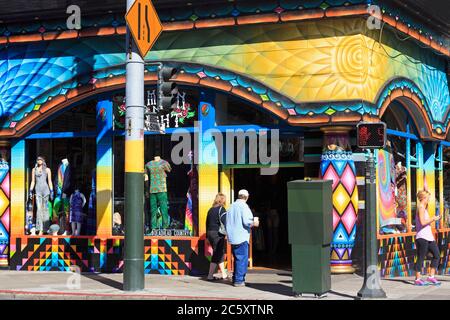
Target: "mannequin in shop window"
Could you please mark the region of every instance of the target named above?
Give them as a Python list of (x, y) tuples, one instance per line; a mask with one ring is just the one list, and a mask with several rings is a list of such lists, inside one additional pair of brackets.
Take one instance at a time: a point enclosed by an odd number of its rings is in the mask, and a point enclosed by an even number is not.
[[(40, 156), (36, 159), (36, 164), (32, 171), (32, 179), (30, 187), (29, 198), (31, 202), (33, 197), (33, 190), (35, 193), (35, 202), (37, 207), (36, 222), (35, 230), (37, 231), (39, 235), (43, 235), (44, 231), (47, 231), (50, 225), (49, 208), (50, 201), (53, 200), (53, 185), (51, 179), (51, 170), (47, 166), (44, 158)], [(31, 210), (32, 215), (33, 210)]]
[(63, 236), (70, 233), (69, 213), (69, 198), (72, 190), (71, 181), (71, 168), (68, 160), (69, 159), (65, 158), (61, 160), (61, 163), (58, 168), (57, 173), (55, 180), (56, 193), (55, 200), (53, 206), (53, 218), (54, 220), (58, 219), (58, 222), (62, 230), (64, 230)]
[(84, 217), (83, 208), (86, 203), (86, 199), (83, 193), (77, 188), (74, 192), (70, 197), (70, 221), (72, 228), (72, 235), (79, 236), (81, 231), (81, 226), (83, 222)]
[(396, 206), (397, 204), (396, 210), (397, 218), (401, 218), (401, 225), (396, 226), (398, 230), (402, 232), (406, 232), (407, 226), (407, 216), (406, 212), (407, 206), (407, 194), (406, 185), (407, 179), (406, 168), (399, 161), (395, 167), (396, 175)]
[(168, 203), (166, 179), (167, 173), (171, 171), (171, 167), (170, 164), (159, 156), (155, 156), (153, 160), (148, 162), (145, 167), (149, 181), (150, 204), (151, 212), (151, 225), (152, 229), (156, 229), (158, 226), (157, 220), (158, 212), (161, 212), (162, 222), (162, 229), (168, 229), (170, 222), (168, 212)]

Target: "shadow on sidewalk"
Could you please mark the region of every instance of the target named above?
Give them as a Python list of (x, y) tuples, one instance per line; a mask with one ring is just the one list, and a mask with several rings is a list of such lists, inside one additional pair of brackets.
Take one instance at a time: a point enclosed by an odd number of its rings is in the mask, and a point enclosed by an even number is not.
[(402, 279), (382, 279), (380, 280), (384, 281), (399, 282), (410, 285), (413, 285), (413, 281), (410, 281)]
[(354, 300), (358, 300), (358, 297), (356, 295), (354, 296), (342, 293), (337, 292), (333, 290), (330, 290), (329, 293), (337, 296), (353, 299)]
[(87, 278), (98, 282), (102, 284), (113, 288), (118, 290), (123, 291), (123, 283), (115, 280), (104, 277), (98, 274), (87, 273), (81, 275)]
[(292, 296), (294, 295), (291, 287), (280, 284), (266, 283), (246, 283), (246, 287), (262, 291), (288, 296)]

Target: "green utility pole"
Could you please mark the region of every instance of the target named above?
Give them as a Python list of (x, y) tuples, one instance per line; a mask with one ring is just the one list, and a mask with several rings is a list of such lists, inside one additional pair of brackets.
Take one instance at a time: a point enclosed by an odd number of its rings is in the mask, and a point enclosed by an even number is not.
[(375, 173), (374, 157), (372, 151), (368, 149), (369, 157), (366, 163), (365, 199), (365, 216), (364, 245), (365, 249), (364, 266), (364, 279), (363, 286), (357, 294), (358, 297), (362, 299), (367, 298), (386, 298), (386, 294), (381, 287), (379, 272), (377, 266), (377, 249), (376, 226), (376, 196)]
[[(126, 47), (126, 107), (125, 140), (125, 233), (123, 287), (124, 291), (136, 291), (143, 290), (145, 286), (144, 269), (144, 223), (143, 219), (144, 205), (144, 105), (144, 61), (132, 36), (128, 25), (127, 24)], [(134, 0), (127, 0), (127, 13), (134, 3)]]

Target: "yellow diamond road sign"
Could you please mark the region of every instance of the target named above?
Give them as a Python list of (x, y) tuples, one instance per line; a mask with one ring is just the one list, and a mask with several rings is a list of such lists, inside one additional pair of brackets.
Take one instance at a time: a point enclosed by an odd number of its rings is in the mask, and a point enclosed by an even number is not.
[(151, 48), (162, 31), (162, 25), (154, 7), (150, 0), (136, 0), (127, 13), (125, 18), (128, 26), (143, 58)]

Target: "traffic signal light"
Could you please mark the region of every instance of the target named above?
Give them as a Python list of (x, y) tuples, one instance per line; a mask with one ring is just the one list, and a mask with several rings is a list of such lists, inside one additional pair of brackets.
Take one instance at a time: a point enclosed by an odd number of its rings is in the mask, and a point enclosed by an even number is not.
[(357, 124), (357, 144), (359, 148), (364, 149), (381, 149), (385, 147), (386, 143), (386, 124), (383, 122), (361, 122)]
[(169, 80), (177, 73), (177, 69), (172, 67), (167, 66), (163, 66), (159, 69), (158, 76), (158, 114), (165, 114), (169, 113), (177, 108), (178, 100), (178, 87), (176, 83)]

